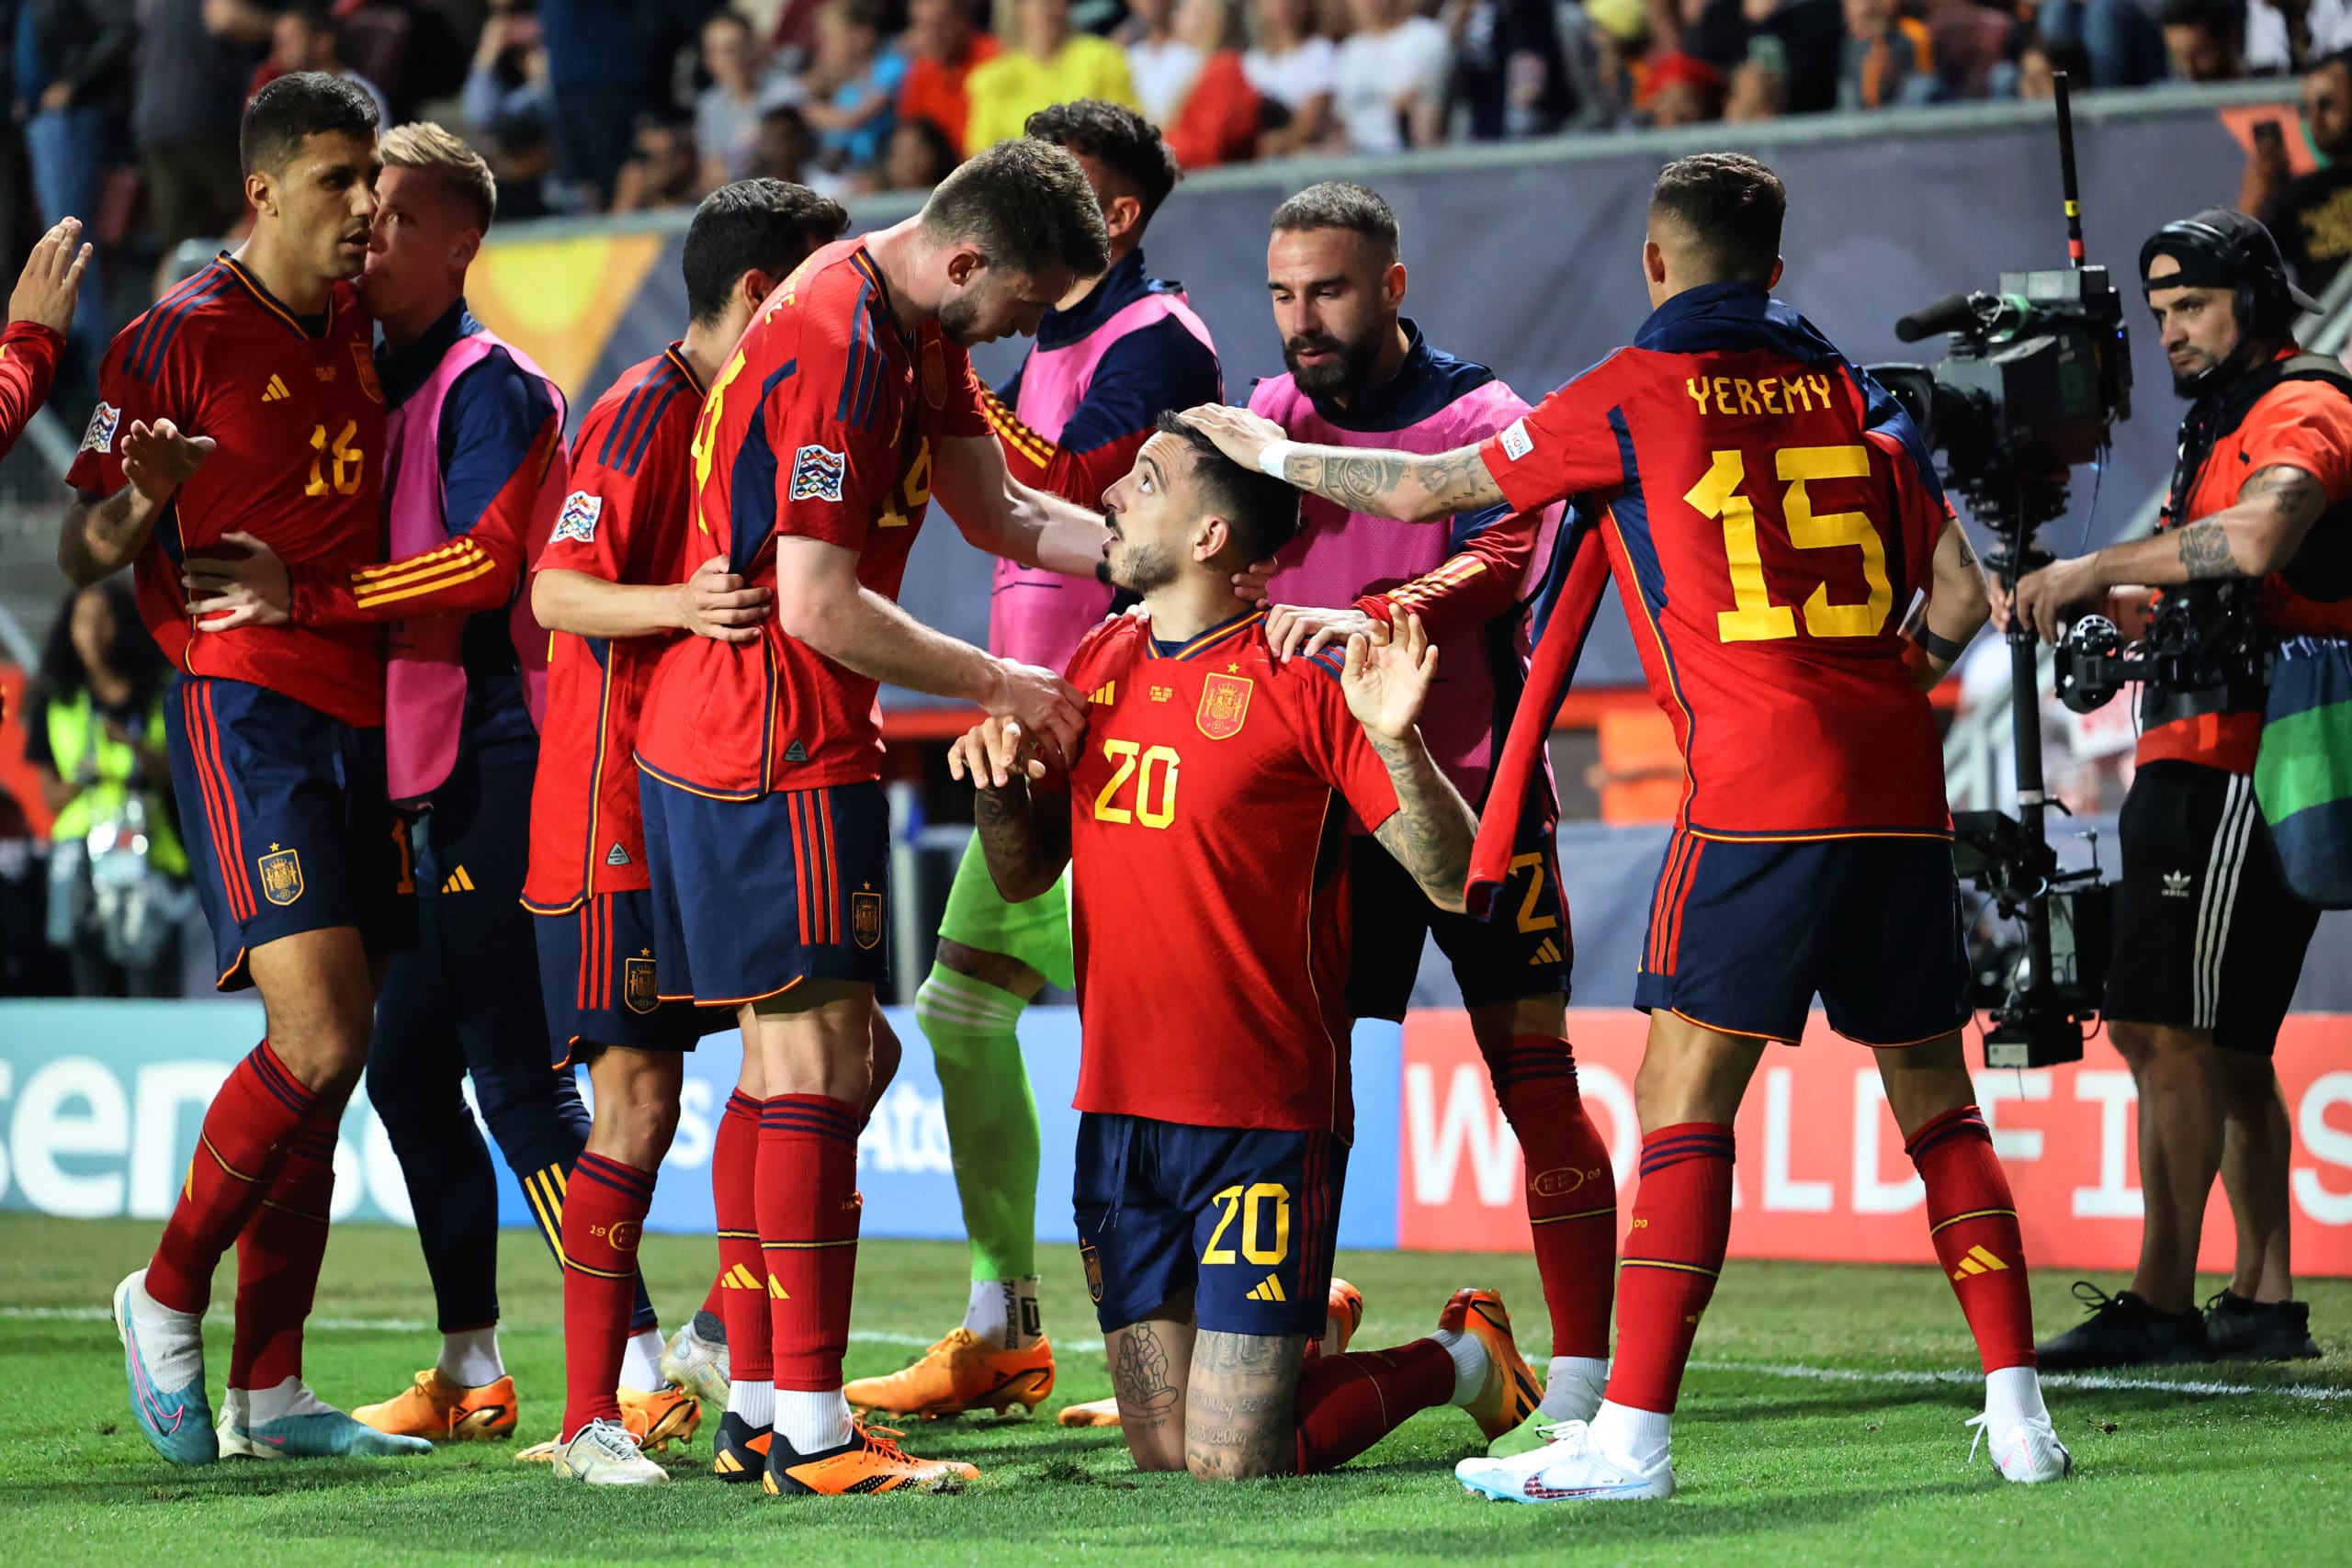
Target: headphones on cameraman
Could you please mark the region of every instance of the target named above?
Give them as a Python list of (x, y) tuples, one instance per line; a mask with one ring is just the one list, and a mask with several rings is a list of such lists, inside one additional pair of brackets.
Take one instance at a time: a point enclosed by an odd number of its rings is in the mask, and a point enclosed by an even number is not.
[[(2156, 288), (2195, 287), (2232, 288), (2237, 322), (2245, 337), (2268, 339), (2287, 336), (2299, 314), (2319, 311), (2319, 303), (2293, 284), (2276, 241), (2265, 226), (2246, 215), (2229, 209), (2211, 209), (2165, 225), (2143, 244), (2139, 260), (2143, 294)], [(2148, 278), (2149, 266), (2159, 254), (2174, 257), (2180, 270), (2157, 281)]]

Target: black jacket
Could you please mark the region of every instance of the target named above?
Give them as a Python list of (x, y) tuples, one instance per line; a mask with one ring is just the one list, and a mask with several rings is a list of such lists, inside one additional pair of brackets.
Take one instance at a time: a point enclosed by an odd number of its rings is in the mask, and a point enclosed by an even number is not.
[[(96, 104), (119, 111), (127, 110), (137, 34), (134, 0), (21, 0), (28, 12), (43, 73), (50, 82), (71, 84), (75, 106)], [(39, 105), (26, 105), (27, 112), (37, 111)]]

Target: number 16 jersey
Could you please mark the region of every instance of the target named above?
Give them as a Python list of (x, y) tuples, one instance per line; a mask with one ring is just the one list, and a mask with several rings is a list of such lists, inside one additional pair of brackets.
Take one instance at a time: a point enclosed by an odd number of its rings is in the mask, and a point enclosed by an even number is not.
[(1568, 497), (1600, 527), (1652, 694), (1673, 725), (1687, 773), (1678, 827), (1705, 837), (1766, 840), (1945, 833), (1949, 829), (1939, 738), (1928, 699), (1917, 686), (1897, 626), (1931, 576), (1932, 553), (1949, 511), (1925, 454), (1887, 423), (1877, 391), (1796, 313), (1747, 284), (1714, 284), (1677, 294), (1656, 311), (1634, 341), (1481, 445), (1481, 455), (1511, 507), (1527, 511)]

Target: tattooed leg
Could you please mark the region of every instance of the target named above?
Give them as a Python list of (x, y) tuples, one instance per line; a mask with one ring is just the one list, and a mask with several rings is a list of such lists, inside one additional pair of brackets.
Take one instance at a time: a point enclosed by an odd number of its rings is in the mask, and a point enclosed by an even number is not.
[(1190, 1293), (1164, 1304), (1151, 1316), (1105, 1336), (1106, 1352), (1126, 1439), (1137, 1470), (1171, 1471), (1185, 1468), (1187, 1374), (1193, 1356), (1195, 1333)]
[(1236, 1480), (1296, 1473), (1298, 1465), (1295, 1402), (1306, 1335), (1268, 1336), (1203, 1332), (1194, 1346), (1184, 1404), (1185, 1459), (1195, 1479)]

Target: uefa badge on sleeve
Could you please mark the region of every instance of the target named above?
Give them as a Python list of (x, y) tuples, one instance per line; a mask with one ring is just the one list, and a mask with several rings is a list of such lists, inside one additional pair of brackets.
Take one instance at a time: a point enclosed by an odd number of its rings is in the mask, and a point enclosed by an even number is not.
[(582, 491), (575, 491), (567, 496), (550, 536), (550, 543), (568, 540), (584, 543), (593, 543), (604, 499)]
[(78, 452), (107, 452), (113, 448), (120, 419), (120, 410), (100, 400), (94, 409), (79, 447)]
[(845, 455), (817, 445), (801, 446), (794, 454), (788, 494), (790, 502), (820, 501), (839, 502), (842, 500), (846, 468)]

